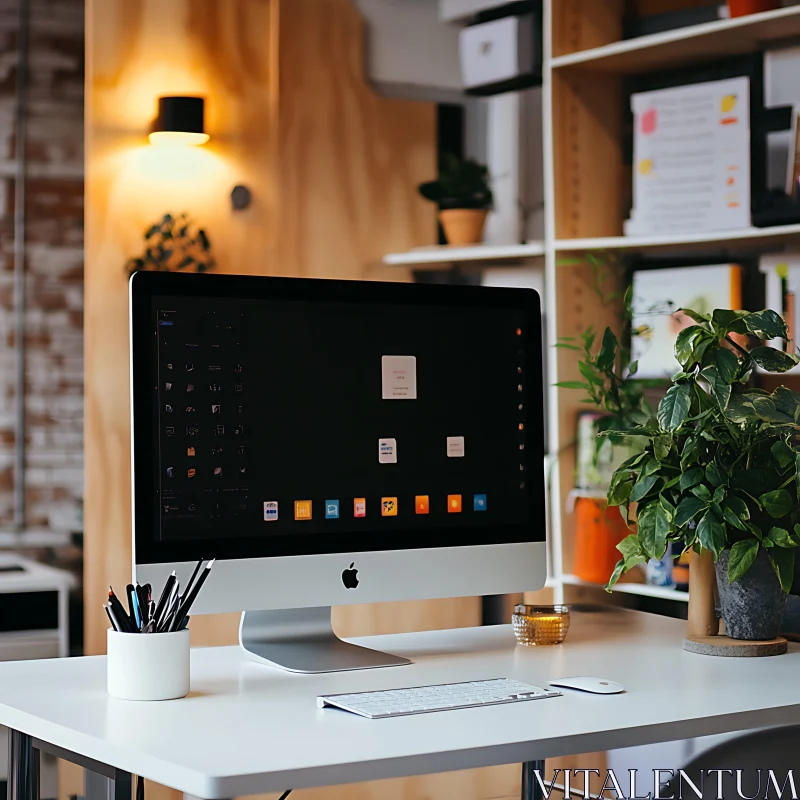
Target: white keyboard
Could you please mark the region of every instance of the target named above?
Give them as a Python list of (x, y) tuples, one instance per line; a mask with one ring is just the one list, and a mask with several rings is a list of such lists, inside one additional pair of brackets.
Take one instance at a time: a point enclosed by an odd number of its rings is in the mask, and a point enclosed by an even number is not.
[(335, 707), (371, 719), (376, 719), (431, 712), (527, 701), (560, 696), (561, 692), (550, 690), (508, 679), (491, 679), (489, 680), (337, 695), (321, 696), (317, 698), (318, 708)]

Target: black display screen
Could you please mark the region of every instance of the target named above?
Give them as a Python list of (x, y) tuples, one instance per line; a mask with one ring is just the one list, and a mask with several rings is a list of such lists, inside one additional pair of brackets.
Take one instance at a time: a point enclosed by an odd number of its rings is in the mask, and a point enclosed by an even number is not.
[[(137, 536), (137, 561), (167, 558), (232, 557), (396, 549), (544, 539), (541, 349), (538, 297), (530, 291), (214, 276), (141, 276), (134, 279), (134, 403), (147, 396), (147, 413), (134, 406), (137, 524), (151, 527), (150, 536)], [(137, 298), (138, 278), (145, 278), (146, 297)], [(139, 509), (140, 498), (147, 498), (148, 509)]]

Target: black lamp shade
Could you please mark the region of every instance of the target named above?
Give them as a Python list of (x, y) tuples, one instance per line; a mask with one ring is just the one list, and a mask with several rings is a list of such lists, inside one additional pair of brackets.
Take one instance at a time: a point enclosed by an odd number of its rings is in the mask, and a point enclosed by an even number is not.
[(175, 138), (180, 134), (186, 134), (187, 143), (202, 143), (207, 140), (204, 127), (204, 98), (187, 96), (165, 96), (158, 99), (158, 115), (150, 139), (154, 143), (158, 140), (170, 138), (178, 142)]

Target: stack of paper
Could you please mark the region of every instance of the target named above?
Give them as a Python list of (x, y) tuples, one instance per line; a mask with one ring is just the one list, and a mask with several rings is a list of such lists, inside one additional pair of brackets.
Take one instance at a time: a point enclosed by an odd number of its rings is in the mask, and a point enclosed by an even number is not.
[(633, 180), (633, 206), (630, 218), (625, 225), (625, 235), (673, 234), (746, 228), (750, 226), (750, 141), (749, 78), (734, 78), (631, 95), (631, 105), (634, 117)]

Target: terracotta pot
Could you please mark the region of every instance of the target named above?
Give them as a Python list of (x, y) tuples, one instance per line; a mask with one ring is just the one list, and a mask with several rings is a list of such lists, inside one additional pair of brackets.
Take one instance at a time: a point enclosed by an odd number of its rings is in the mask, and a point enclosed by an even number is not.
[(627, 527), (617, 507), (606, 507), (605, 501), (588, 498), (578, 498), (576, 504), (576, 542), (574, 572), (576, 576), (586, 581), (599, 584), (606, 584), (621, 556), (615, 546), (631, 532)]
[(779, 4), (777, 0), (727, 0), (730, 14), (731, 17), (737, 17), (777, 9)]
[(488, 212), (484, 209), (448, 209), (439, 211), (439, 216), (448, 244), (455, 246), (464, 246), (476, 244), (482, 242), (483, 230)]

